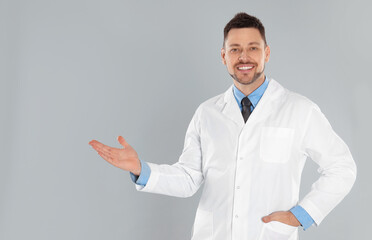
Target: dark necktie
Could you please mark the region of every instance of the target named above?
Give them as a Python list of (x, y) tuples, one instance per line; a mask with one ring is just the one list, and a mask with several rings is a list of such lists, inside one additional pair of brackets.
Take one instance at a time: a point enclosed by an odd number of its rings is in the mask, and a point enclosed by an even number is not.
[(249, 117), (251, 113), (251, 106), (252, 104), (248, 98), (249, 97), (244, 97), (241, 102), (242, 106), (242, 113), (244, 120), (245, 123)]

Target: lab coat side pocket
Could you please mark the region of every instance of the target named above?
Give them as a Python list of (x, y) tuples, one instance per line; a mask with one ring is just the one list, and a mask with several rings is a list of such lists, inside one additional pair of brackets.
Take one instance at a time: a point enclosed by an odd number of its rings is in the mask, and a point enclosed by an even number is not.
[(194, 220), (192, 240), (212, 240), (213, 238), (213, 212), (208, 211), (198, 208), (196, 212), (195, 221)]
[(264, 162), (275, 163), (286, 163), (289, 159), (291, 154), (291, 150), (293, 146), (293, 144), (295, 133), (295, 129), (290, 128), (274, 127), (263, 127), (262, 129), (260, 143), (260, 157)]
[(266, 223), (264, 224), (263, 229), (262, 236), (261, 234), (260, 240), (284, 240), (297, 239), (297, 238), (293, 236), (297, 233), (298, 229), (298, 227), (291, 226), (277, 221), (271, 221), (273, 222)]

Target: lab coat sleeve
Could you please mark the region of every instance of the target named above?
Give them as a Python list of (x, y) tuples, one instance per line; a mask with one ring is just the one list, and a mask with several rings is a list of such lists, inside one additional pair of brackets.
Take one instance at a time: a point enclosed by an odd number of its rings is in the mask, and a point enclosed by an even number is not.
[(147, 183), (145, 186), (135, 185), (138, 191), (155, 193), (178, 197), (190, 197), (198, 190), (203, 181), (202, 166), (202, 156), (200, 134), (200, 126), (199, 122), (201, 109), (199, 105), (187, 129), (186, 135), (185, 137), (183, 150), (177, 162), (173, 165), (163, 164), (158, 164), (147, 162), (151, 170), (151, 173)]
[(350, 191), (355, 181), (357, 172), (356, 165), (350, 152), (348, 147), (345, 143), (333, 130), (330, 124), (324, 115), (316, 105), (311, 110), (308, 117), (306, 130), (303, 137), (302, 146), (307, 156), (319, 165), (318, 171), (321, 175), (316, 182), (312, 184), (311, 191), (300, 201), (299, 205), (305, 209), (315, 221), (317, 227), (322, 221), (331, 211)]

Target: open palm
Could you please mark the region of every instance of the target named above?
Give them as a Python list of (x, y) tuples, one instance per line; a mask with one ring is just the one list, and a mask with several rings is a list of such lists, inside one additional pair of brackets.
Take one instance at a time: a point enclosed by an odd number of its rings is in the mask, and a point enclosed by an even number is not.
[(124, 170), (129, 171), (136, 175), (139, 175), (141, 171), (141, 166), (139, 158), (137, 153), (126, 141), (121, 135), (118, 138), (119, 143), (124, 147), (122, 148), (116, 148), (105, 145), (95, 140), (90, 141), (89, 143), (97, 152), (101, 157), (114, 166)]

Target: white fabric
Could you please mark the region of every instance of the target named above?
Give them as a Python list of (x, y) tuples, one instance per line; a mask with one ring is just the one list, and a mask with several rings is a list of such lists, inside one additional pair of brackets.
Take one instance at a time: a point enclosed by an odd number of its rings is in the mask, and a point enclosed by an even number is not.
[[(172, 165), (148, 163), (151, 169), (151, 174), (145, 187), (136, 184), (137, 191), (149, 192), (179, 197), (191, 197), (204, 182), (204, 187), (195, 218), (193, 229), (192, 240), (272, 240), (298, 240), (298, 228), (278, 222), (263, 223), (260, 218), (275, 211), (286, 211), (299, 203), (312, 217), (318, 226), (324, 218), (345, 196), (350, 190), (356, 178), (356, 166), (348, 147), (335, 132), (316, 104), (304, 97), (285, 89), (275, 79), (270, 79), (267, 90), (245, 124), (232, 90), (233, 85), (225, 92), (202, 103), (197, 109), (187, 129), (183, 151), (178, 162)], [(312, 185), (311, 191), (299, 202), (299, 189), (302, 172), (307, 156), (319, 165), (320, 178)]]

